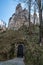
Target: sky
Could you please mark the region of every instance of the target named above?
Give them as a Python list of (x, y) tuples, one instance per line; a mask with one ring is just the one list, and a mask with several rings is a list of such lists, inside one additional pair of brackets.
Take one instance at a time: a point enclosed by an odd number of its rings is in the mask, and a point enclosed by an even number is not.
[[(7, 23), (5, 24), (8, 26), (9, 19), (15, 11), (17, 4), (21, 1), (19, 0), (0, 0), (0, 20), (2, 20)], [(23, 4), (22, 2), (21, 4), (24, 9), (25, 5), (24, 2)]]
[[(15, 11), (16, 7), (19, 2), (19, 0), (0, 0), (0, 20), (2, 20), (6, 22), (7, 26), (8, 26), (9, 19)], [(21, 3), (23, 8), (24, 7), (25, 7), (24, 3)]]
[[(17, 1), (15, 0), (0, 0), (0, 20), (2, 20), (6, 22), (6, 23), (8, 27), (8, 23), (9, 19), (15, 11), (16, 7), (19, 2), (18, 0)], [(23, 6), (24, 6), (23, 2), (22, 5)]]

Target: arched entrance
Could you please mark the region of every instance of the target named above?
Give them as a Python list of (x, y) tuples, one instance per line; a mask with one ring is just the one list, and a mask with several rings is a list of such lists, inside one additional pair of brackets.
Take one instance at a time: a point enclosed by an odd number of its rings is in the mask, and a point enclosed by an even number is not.
[(18, 57), (23, 57), (24, 53), (23, 52), (23, 45), (21, 43), (19, 46), (18, 44), (17, 56)]

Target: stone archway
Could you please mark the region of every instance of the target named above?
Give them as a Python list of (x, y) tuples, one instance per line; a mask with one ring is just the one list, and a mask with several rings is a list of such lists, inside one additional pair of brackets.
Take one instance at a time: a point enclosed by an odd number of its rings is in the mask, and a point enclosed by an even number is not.
[(24, 48), (22, 44), (19, 44), (18, 47), (17, 53), (17, 57), (23, 57), (24, 55), (24, 51), (23, 53)]
[[(27, 44), (27, 40), (22, 38), (23, 39), (16, 39), (15, 42), (15, 57), (24, 57), (25, 55), (26, 48)], [(21, 53), (19, 56), (19, 52), (17, 51), (20, 51), (20, 54)], [(20, 50), (21, 48), (22, 49), (21, 52)], [(23, 54), (22, 55), (22, 53), (23, 53)]]

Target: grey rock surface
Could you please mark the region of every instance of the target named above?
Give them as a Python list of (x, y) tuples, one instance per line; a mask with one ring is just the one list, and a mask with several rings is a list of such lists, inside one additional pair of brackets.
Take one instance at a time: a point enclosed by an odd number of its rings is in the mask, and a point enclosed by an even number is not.
[(0, 62), (0, 65), (25, 65), (24, 61), (23, 63), (23, 58), (16, 58), (14, 59), (2, 62)]

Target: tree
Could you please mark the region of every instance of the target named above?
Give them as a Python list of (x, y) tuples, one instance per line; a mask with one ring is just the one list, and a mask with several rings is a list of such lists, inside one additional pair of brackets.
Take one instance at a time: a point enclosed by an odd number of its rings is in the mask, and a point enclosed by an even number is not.
[(42, 33), (42, 29), (41, 31), (43, 21), (42, 23), (42, 9), (41, 4), (41, 0), (36, 0), (39, 10), (39, 19), (40, 23), (39, 30), (40, 28), (39, 37), (39, 43), (41, 43)]
[(34, 23), (35, 25), (36, 14), (36, 9), (34, 4)]
[(33, 24), (34, 22), (33, 28), (35, 31), (35, 23), (37, 15), (36, 12), (36, 3), (34, 1), (34, 12), (33, 17), (34, 15), (34, 19)]
[(31, 11), (31, 0), (28, 0), (28, 4), (29, 14), (29, 29), (30, 27), (30, 23)]
[(31, 12), (31, 4), (32, 0), (22, 0), (20, 1), (25, 2), (28, 7), (29, 14), (28, 12), (29, 16), (28, 17), (29, 25), (29, 32), (30, 30), (30, 24), (31, 20), (30, 22)]

